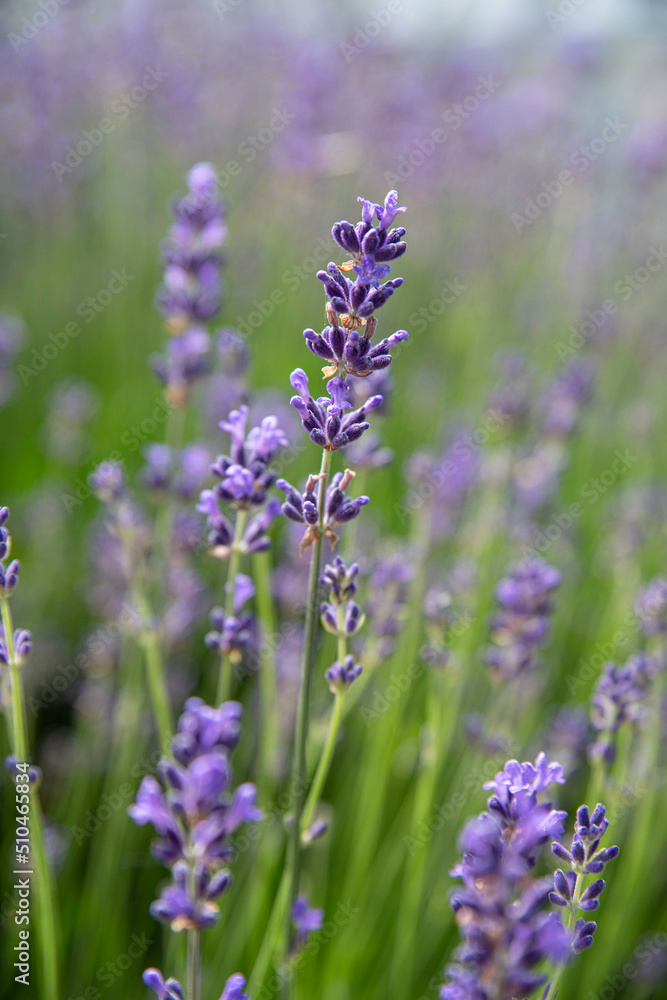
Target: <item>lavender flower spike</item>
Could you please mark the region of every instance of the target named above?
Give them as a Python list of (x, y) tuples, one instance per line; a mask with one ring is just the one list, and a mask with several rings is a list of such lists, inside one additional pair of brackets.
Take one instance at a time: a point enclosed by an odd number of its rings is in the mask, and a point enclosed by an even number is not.
[(321, 929), (324, 916), (324, 910), (310, 906), (308, 898), (305, 894), (300, 894), (295, 900), (292, 909), (292, 919), (296, 929), (295, 950), (304, 946), (307, 942), (310, 934)]
[[(344, 494), (356, 475), (352, 470), (346, 469), (344, 473), (338, 472), (332, 478), (325, 495), (323, 526), (324, 534), (328, 536), (333, 547), (339, 538), (333, 529), (340, 524), (346, 523), (358, 516), (362, 507), (370, 502), (369, 497), (362, 496), (350, 501)], [(316, 539), (319, 531), (316, 489), (320, 476), (311, 475), (307, 481), (304, 493), (300, 494), (293, 486), (283, 479), (279, 479), (275, 484), (287, 497), (282, 506), (283, 513), (291, 520), (307, 526), (301, 545), (302, 554)]]
[(295, 369), (290, 376), (290, 382), (297, 391), (298, 395), (293, 396), (290, 402), (297, 410), (310, 439), (318, 446), (332, 451), (340, 449), (358, 439), (370, 427), (366, 419), (369, 412), (381, 405), (383, 398), (379, 395), (372, 396), (359, 408), (346, 415), (343, 411), (352, 409), (348, 398), (349, 387), (342, 377), (332, 378), (327, 387), (329, 397), (312, 398), (308, 388), (308, 379), (303, 369)]
[(547, 977), (537, 970), (544, 961), (561, 962), (569, 951), (569, 936), (558, 915), (544, 910), (548, 892), (542, 880), (530, 879), (530, 873), (536, 862), (538, 848), (561, 833), (564, 814), (552, 809), (549, 803), (539, 801), (538, 796), (554, 782), (564, 781), (561, 766), (540, 754), (533, 765), (510, 760), (485, 787), (496, 792), (488, 801), (488, 810), (466, 824), (461, 836), (463, 859), (450, 874), (462, 878), (464, 887), (452, 896), (452, 905), (465, 940), (456, 956), (458, 961), (445, 969), (449, 980), (440, 991), (440, 1000), (506, 1000), (526, 996), (544, 985)]

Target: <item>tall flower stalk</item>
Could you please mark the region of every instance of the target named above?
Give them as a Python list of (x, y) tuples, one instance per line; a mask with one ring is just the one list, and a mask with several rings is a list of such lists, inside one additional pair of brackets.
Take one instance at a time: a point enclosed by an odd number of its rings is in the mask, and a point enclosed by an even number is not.
[(11, 754), (5, 761), (8, 772), (16, 784), (18, 805), (20, 793), (29, 793), (29, 811), (26, 815), (29, 832), (29, 855), (17, 855), (16, 865), (23, 860), (27, 871), (34, 870), (37, 899), (34, 917), (41, 946), (43, 975), (42, 989), (45, 1000), (57, 1000), (60, 994), (60, 973), (58, 951), (58, 923), (56, 911), (56, 891), (46, 847), (44, 824), (38, 791), (42, 776), (39, 768), (29, 763), (29, 748), (22, 669), (32, 649), (32, 633), (23, 629), (14, 629), (10, 600), (18, 581), (20, 570), (19, 560), (11, 559), (11, 536), (6, 526), (10, 515), (8, 507), (0, 507), (0, 664), (5, 666), (10, 705), (6, 720)]
[[(409, 336), (403, 329), (380, 342), (372, 342), (377, 326), (376, 312), (402, 283), (401, 277), (384, 281), (390, 270), (389, 262), (400, 257), (406, 250), (403, 227), (391, 228), (396, 216), (406, 209), (398, 206), (398, 194), (391, 190), (382, 206), (361, 198), (362, 218), (355, 226), (345, 220), (332, 226), (334, 240), (350, 257), (340, 265), (330, 261), (326, 271), (317, 272), (327, 295), (326, 313), (328, 324), (319, 334), (310, 328), (303, 332), (309, 350), (325, 362), (323, 369), (328, 395), (316, 398), (311, 396), (305, 371), (293, 370), (290, 380), (297, 394), (291, 399), (312, 442), (323, 450), (318, 474), (309, 477), (303, 494), (282, 479), (277, 484), (287, 497), (282, 510), (289, 519), (306, 526), (300, 551), (311, 549), (301, 679), (295, 727), (292, 775), (294, 799), (286, 868), (290, 888), (288, 893), (284, 953), (288, 951), (291, 938), (291, 922), (300, 882), (302, 824), (307, 783), (306, 756), (309, 720), (310, 691), (317, 646), (323, 544), (326, 535), (334, 546), (337, 539), (335, 528), (356, 518), (369, 498), (364, 496), (350, 501), (345, 495), (355, 476), (351, 469), (331, 475), (333, 453), (358, 440), (369, 427), (368, 414), (382, 403), (382, 395), (372, 395), (360, 407), (352, 409), (349, 377), (365, 377), (391, 365), (391, 349)], [(318, 784), (324, 784), (340, 720), (340, 702), (336, 703), (324, 754), (324, 763), (318, 771)], [(346, 276), (353, 271), (354, 280)]]

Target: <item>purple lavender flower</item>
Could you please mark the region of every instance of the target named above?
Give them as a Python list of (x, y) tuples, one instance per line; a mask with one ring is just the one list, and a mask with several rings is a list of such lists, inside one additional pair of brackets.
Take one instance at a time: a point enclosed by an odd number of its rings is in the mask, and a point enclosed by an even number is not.
[(12, 370), (15, 358), (19, 351), (25, 336), (25, 326), (19, 317), (2, 312), (0, 316), (0, 406), (5, 405), (11, 398), (15, 392), (16, 379)]
[(163, 251), (164, 274), (163, 285), (158, 294), (158, 305), (166, 320), (167, 329), (171, 336), (164, 354), (151, 357), (151, 365), (165, 388), (168, 401), (175, 407), (181, 407), (187, 400), (191, 385), (209, 371), (210, 336), (204, 325), (219, 311), (221, 299), (220, 284), (221, 259), (220, 248), (226, 237), (223, 202), (219, 199), (216, 172), (210, 163), (198, 163), (187, 173), (188, 195), (174, 202), (173, 209), (175, 218)]
[[(246, 437), (246, 425), (248, 417), (248, 407), (244, 405), (230, 413), (226, 421), (220, 421), (220, 427), (231, 435), (230, 455), (219, 455), (210, 471), (222, 481), (212, 491), (217, 499), (240, 509), (262, 506), (266, 499), (266, 493), (276, 479), (269, 467), (278, 449), (289, 444), (278, 424), (276, 417), (266, 416), (259, 426), (252, 428)], [(204, 512), (208, 513), (208, 498), (211, 491), (203, 491), (202, 502), (207, 508)]]
[(336, 661), (332, 665), (325, 673), (325, 677), (329, 685), (331, 692), (335, 694), (343, 694), (349, 689), (352, 684), (362, 673), (362, 668), (360, 664), (356, 663), (352, 655), (347, 655), (342, 663)]
[(184, 1000), (184, 996), (182, 988), (179, 982), (175, 978), (170, 978), (165, 981), (161, 972), (157, 969), (152, 967), (145, 970), (142, 975), (142, 979), (145, 985), (156, 993), (158, 1000)]
[(191, 169), (186, 178), (189, 191), (186, 196), (174, 202), (173, 209), (175, 219), (163, 252), (163, 261), (165, 266), (164, 285), (158, 296), (158, 303), (172, 333), (181, 334), (193, 324), (213, 317), (220, 307), (219, 277), (221, 264), (219, 249), (227, 235), (224, 219), (224, 205), (217, 195), (217, 179), (215, 169), (211, 164), (199, 163)]
[(98, 466), (88, 478), (89, 485), (100, 501), (105, 504), (114, 504), (125, 497), (127, 487), (124, 467), (119, 463), (111, 461), (105, 461)]
[(357, 604), (352, 599), (357, 590), (356, 577), (360, 568), (356, 563), (348, 568), (341, 556), (336, 556), (330, 564), (326, 565), (320, 582), (328, 591), (329, 601), (322, 602), (320, 609), (322, 624), (331, 634), (355, 635), (363, 625), (365, 618)]
[[(338, 472), (332, 478), (325, 495), (323, 521), (324, 534), (328, 536), (333, 547), (339, 538), (333, 529), (340, 524), (346, 523), (358, 516), (362, 507), (369, 503), (369, 497), (363, 496), (350, 500), (344, 495), (356, 474), (347, 468), (344, 473)], [(304, 493), (300, 493), (284, 479), (279, 479), (275, 485), (287, 496), (281, 510), (291, 521), (308, 526), (301, 543), (302, 553), (314, 542), (318, 531), (318, 515), (316, 489), (320, 476), (310, 475), (307, 481)]]
[(504, 681), (512, 681), (535, 666), (535, 653), (548, 634), (552, 609), (550, 594), (560, 583), (560, 572), (538, 557), (512, 567), (508, 576), (502, 579), (496, 587), (495, 596), (502, 609), (491, 620), (492, 638), (495, 645), (486, 650), (486, 660), (498, 678)]
[(596, 740), (589, 750), (590, 757), (600, 757), (608, 764), (613, 763), (616, 755), (616, 737), (621, 726), (625, 724), (637, 724), (645, 717), (647, 696), (660, 669), (658, 661), (639, 652), (630, 657), (623, 666), (610, 662), (604, 665), (602, 672), (591, 698), (591, 722), (598, 735)]
[[(599, 898), (607, 885), (603, 879), (597, 878), (584, 888), (584, 880), (587, 875), (599, 875), (608, 863), (619, 855), (619, 847), (600, 848), (600, 841), (609, 827), (605, 806), (598, 802), (592, 814), (584, 804), (578, 808), (575, 824), (575, 831), (570, 850), (558, 843), (552, 845), (552, 852), (569, 866), (567, 873), (558, 868), (554, 874), (553, 890), (549, 894), (550, 901), (558, 907), (569, 909), (571, 916), (571, 924), (578, 911), (592, 911), (600, 906)], [(592, 946), (597, 924), (580, 917), (574, 925), (571, 946), (572, 953), (578, 954)]]
[(225, 703), (217, 710), (205, 705), (200, 699), (189, 699), (178, 724), (178, 731), (172, 741), (172, 757), (163, 756), (157, 766), (162, 785), (152, 776), (144, 777), (133, 805), (127, 811), (138, 825), (152, 824), (158, 836), (152, 845), (153, 857), (171, 870), (172, 879), (150, 909), (156, 919), (170, 924), (174, 931), (200, 929), (211, 926), (218, 920), (219, 910), (214, 900), (230, 888), (231, 874), (224, 865), (233, 860), (234, 852), (230, 838), (242, 824), (256, 822), (262, 817), (255, 804), (256, 794), (253, 784), (241, 785), (231, 792), (232, 779), (229, 752), (238, 740), (238, 725), (241, 709), (237, 703)]
[(205, 643), (208, 648), (215, 649), (222, 655), (229, 656), (233, 663), (238, 663), (244, 651), (253, 644), (255, 637), (253, 625), (254, 621), (253, 615), (242, 610), (246, 602), (255, 595), (255, 589), (251, 579), (243, 574), (237, 574), (234, 583), (235, 591), (232, 615), (227, 615), (222, 608), (214, 608), (210, 614), (210, 621), (213, 628), (205, 637)]
[(409, 585), (415, 574), (411, 551), (404, 546), (395, 551), (379, 557), (374, 563), (368, 578), (367, 586), (368, 594), (366, 608), (373, 636), (378, 643), (378, 655), (382, 658), (389, 656), (395, 647), (396, 640), (404, 625), (406, 609), (409, 596)]
[(308, 898), (305, 894), (300, 894), (294, 901), (291, 914), (296, 931), (296, 939), (294, 945), (295, 951), (307, 943), (310, 934), (321, 929), (324, 916), (324, 910), (310, 906)]
[(308, 389), (308, 379), (303, 369), (295, 369), (290, 376), (290, 382), (299, 394), (292, 397), (291, 403), (297, 410), (304, 426), (311, 440), (320, 447), (332, 450), (338, 450), (355, 441), (368, 429), (367, 415), (383, 401), (381, 396), (370, 397), (361, 407), (345, 415), (344, 410), (351, 410), (351, 404), (348, 397), (349, 389), (344, 379), (338, 376), (331, 379), (327, 386), (329, 397), (312, 398)]
[(309, 328), (303, 334), (307, 345), (313, 354), (328, 362), (322, 370), (327, 378), (342, 373), (364, 378), (374, 373), (388, 368), (392, 361), (391, 350), (398, 344), (407, 340), (409, 336), (406, 330), (400, 330), (375, 344), (372, 343), (372, 336), (375, 330), (375, 321), (369, 320), (361, 333), (357, 330), (347, 330), (339, 325), (338, 314), (331, 312), (331, 325), (324, 328), (320, 334)]
[(667, 631), (667, 580), (657, 576), (645, 587), (638, 594), (635, 605), (635, 610), (640, 619), (644, 632), (648, 635), (658, 635)]
[(558, 962), (568, 953), (569, 937), (559, 917), (543, 910), (550, 889), (544, 883), (528, 878), (540, 847), (562, 831), (562, 819), (565, 815), (537, 798), (551, 783), (564, 781), (561, 766), (540, 754), (534, 764), (510, 760), (494, 780), (483, 785), (497, 793), (488, 800), (489, 810), (466, 824), (462, 833), (463, 860), (451, 873), (463, 879), (463, 888), (453, 893), (452, 906), (465, 940), (456, 955), (458, 962), (445, 969), (449, 980), (440, 991), (441, 1000), (504, 1000), (529, 994), (545, 983), (547, 977), (534, 970), (545, 960)]

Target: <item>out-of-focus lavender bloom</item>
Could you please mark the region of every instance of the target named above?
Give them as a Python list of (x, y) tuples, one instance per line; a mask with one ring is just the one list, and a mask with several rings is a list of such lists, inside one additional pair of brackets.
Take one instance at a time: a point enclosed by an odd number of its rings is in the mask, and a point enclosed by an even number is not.
[(173, 203), (174, 220), (163, 253), (164, 271), (164, 284), (158, 296), (159, 306), (165, 317), (170, 332), (180, 335), (196, 323), (207, 320), (216, 314), (220, 306), (220, 276), (221, 260), (219, 249), (226, 238), (226, 225), (224, 219), (224, 203), (219, 199), (216, 171), (211, 164), (199, 163), (190, 170), (186, 178), (189, 193)]
[(656, 577), (645, 587), (638, 594), (635, 605), (635, 610), (640, 619), (644, 632), (648, 635), (658, 635), (667, 631), (667, 580), (661, 577)]
[[(356, 474), (347, 468), (343, 473), (339, 472), (335, 473), (325, 493), (322, 527), (333, 548), (338, 538), (334, 528), (357, 517), (362, 507), (370, 502), (366, 495), (351, 500), (344, 495)], [(303, 494), (299, 494), (298, 490), (283, 479), (279, 479), (275, 485), (287, 496), (282, 506), (283, 514), (296, 523), (307, 525), (306, 531), (301, 542), (302, 553), (316, 540), (318, 529), (318, 512), (316, 491), (320, 476), (310, 475)]]
[(325, 673), (325, 677), (329, 685), (331, 692), (335, 694), (343, 694), (349, 689), (352, 684), (362, 673), (362, 668), (360, 664), (356, 663), (352, 655), (347, 655), (342, 663), (336, 661), (332, 665)]
[(16, 379), (13, 370), (14, 360), (20, 350), (25, 338), (25, 326), (19, 317), (0, 311), (0, 406), (5, 405), (11, 398), (15, 391)]
[(380, 557), (374, 564), (368, 577), (367, 585), (368, 597), (366, 605), (371, 631), (379, 646), (378, 652), (381, 659), (388, 656), (394, 649), (397, 637), (402, 631), (409, 594), (409, 585), (415, 573), (410, 551), (406, 548), (400, 548), (394, 552)]
[[(555, 871), (553, 888), (548, 897), (555, 906), (569, 909), (574, 915), (579, 911), (592, 911), (600, 906), (599, 898), (606, 886), (605, 880), (597, 878), (584, 888), (584, 878), (588, 875), (600, 875), (607, 863), (618, 856), (619, 848), (615, 846), (600, 849), (600, 840), (609, 827), (605, 806), (599, 802), (591, 814), (586, 805), (579, 806), (575, 823), (575, 831), (570, 850), (559, 843), (552, 844), (552, 852), (569, 866), (567, 873), (560, 869)], [(580, 917), (575, 923), (571, 949), (574, 954), (578, 954), (592, 946), (597, 924)]]
[(641, 653), (632, 656), (621, 666), (612, 662), (605, 664), (591, 698), (591, 720), (598, 737), (588, 751), (592, 758), (600, 757), (608, 764), (613, 763), (616, 755), (616, 740), (619, 729), (624, 724), (636, 724), (645, 718), (647, 696), (660, 669), (658, 661)]
[(372, 433), (364, 435), (361, 439), (349, 446), (345, 453), (347, 461), (360, 471), (376, 469), (390, 464), (394, 458), (393, 449), (383, 446), (380, 436)]
[(366, 419), (369, 413), (383, 402), (381, 396), (370, 397), (360, 408), (345, 415), (344, 410), (351, 410), (351, 404), (349, 400), (349, 388), (343, 378), (336, 376), (329, 381), (327, 388), (329, 395), (313, 399), (308, 389), (308, 379), (303, 369), (295, 369), (290, 376), (290, 382), (299, 394), (292, 397), (291, 403), (299, 413), (304, 427), (314, 444), (330, 450), (338, 450), (355, 441), (370, 427)]
[(128, 813), (138, 825), (152, 824), (158, 835), (152, 846), (153, 857), (172, 871), (172, 879), (150, 909), (156, 919), (170, 924), (175, 931), (207, 928), (219, 918), (219, 909), (214, 900), (231, 886), (231, 874), (224, 865), (234, 859), (234, 851), (229, 839), (241, 825), (258, 821), (262, 816), (256, 806), (256, 792), (253, 785), (244, 783), (231, 792), (232, 780), (229, 751), (238, 739), (239, 706), (235, 703), (226, 703), (216, 710), (205, 705), (198, 699), (190, 699), (178, 724), (178, 731), (172, 742), (173, 757), (162, 756), (157, 771), (167, 792), (153, 776), (146, 776)]
[[(7, 772), (14, 781), (19, 773), (17, 763), (25, 763), (23, 761), (19, 762), (12, 753), (6, 757), (4, 762)], [(31, 764), (28, 769), (29, 784), (36, 785), (42, 780), (42, 770), (37, 766)]]
[(68, 378), (57, 384), (50, 397), (48, 417), (44, 429), (45, 446), (49, 454), (58, 460), (74, 464), (80, 462), (84, 456), (89, 444), (88, 426), (99, 407), (99, 395), (94, 387), (84, 379), (76, 378)]
[(308, 898), (305, 894), (300, 894), (295, 898), (292, 908), (292, 918), (295, 928), (295, 937), (294, 950), (298, 950), (306, 944), (311, 933), (315, 932), (321, 929), (325, 911), (319, 908), (311, 907)]
[(421, 452), (413, 456), (407, 466), (407, 479), (409, 486), (404, 503), (405, 513), (414, 513), (425, 507), (430, 517), (431, 531), (435, 538), (450, 536), (457, 524), (468, 497), (478, 480), (480, 463), (479, 458), (479, 446), (475, 443), (472, 433), (465, 428), (458, 428), (452, 434), (443, 453), (437, 457)]
[(511, 681), (534, 667), (536, 651), (545, 639), (549, 631), (552, 606), (550, 595), (560, 582), (560, 574), (558, 570), (538, 557), (512, 567), (508, 576), (502, 579), (496, 587), (495, 595), (501, 609), (491, 620), (491, 634), (494, 645), (487, 649), (485, 658), (496, 676), (503, 681)]
[(127, 486), (124, 468), (119, 462), (105, 461), (98, 466), (89, 476), (88, 481), (91, 488), (100, 501), (105, 504), (114, 504), (126, 497)]
[(586, 750), (590, 741), (590, 725), (586, 708), (582, 705), (573, 704), (563, 706), (557, 713), (550, 724), (547, 736), (547, 745), (549, 753), (562, 762), (567, 773), (579, 766), (586, 758)]
[(147, 488), (159, 492), (172, 491), (177, 496), (183, 499), (190, 499), (198, 494), (209, 473), (211, 458), (209, 450), (204, 444), (193, 443), (176, 453), (165, 443), (151, 443), (144, 449), (146, 464), (142, 472), (142, 481)]
[(224, 205), (218, 195), (218, 186), (215, 168), (209, 163), (198, 163), (187, 174), (188, 195), (174, 202), (173, 209), (175, 219), (163, 251), (164, 274), (163, 285), (158, 295), (158, 304), (164, 316), (171, 338), (163, 355), (156, 355), (151, 360), (152, 367), (165, 387), (168, 401), (173, 406), (182, 406), (186, 402), (191, 385), (209, 370), (210, 337), (204, 325), (219, 311), (221, 299), (220, 274), (222, 261), (220, 250), (226, 236)]
[(456, 955), (457, 963), (446, 968), (448, 981), (441, 989), (440, 1000), (504, 1000), (529, 994), (545, 983), (547, 977), (535, 970), (544, 960), (559, 961), (568, 953), (569, 937), (559, 917), (543, 909), (550, 887), (529, 877), (540, 847), (562, 833), (564, 814), (537, 798), (551, 783), (564, 781), (561, 765), (549, 762), (541, 753), (534, 764), (509, 761), (493, 781), (483, 785), (497, 793), (488, 800), (489, 810), (466, 824), (461, 836), (463, 860), (450, 874), (463, 879), (463, 888), (454, 893), (451, 903), (465, 940)]
[(239, 662), (244, 651), (252, 645), (255, 639), (253, 615), (242, 610), (244, 605), (255, 593), (255, 588), (250, 578), (242, 574), (238, 574), (234, 583), (235, 589), (233, 615), (226, 615), (222, 608), (214, 608), (210, 614), (210, 621), (213, 628), (205, 637), (205, 642), (208, 647), (217, 650), (221, 655), (229, 656), (232, 662)]
[(543, 433), (550, 437), (563, 438), (570, 436), (576, 430), (582, 406), (592, 397), (596, 374), (596, 365), (592, 359), (574, 359), (566, 367), (562, 374), (554, 380), (547, 388), (543, 398)]

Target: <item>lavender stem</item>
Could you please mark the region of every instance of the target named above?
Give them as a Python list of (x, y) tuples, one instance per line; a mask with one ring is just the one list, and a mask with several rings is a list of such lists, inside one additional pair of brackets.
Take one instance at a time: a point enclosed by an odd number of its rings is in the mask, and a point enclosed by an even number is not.
[(253, 557), (254, 576), (257, 590), (257, 609), (263, 637), (261, 658), (259, 667), (262, 720), (259, 729), (262, 736), (262, 742), (260, 766), (260, 788), (263, 793), (273, 786), (276, 774), (279, 734), (275, 648), (276, 622), (271, 583), (271, 557), (269, 551), (256, 553)]
[[(46, 1000), (57, 1000), (59, 979), (54, 893), (51, 874), (45, 848), (42, 815), (37, 789), (30, 785), (30, 848), (34, 855), (34, 865), (38, 903), (36, 922), (42, 945), (42, 958), (44, 973), (43, 987)], [(11, 739), (12, 751), (17, 763), (28, 763), (28, 749), (24, 694), (20, 667), (16, 658), (13, 640), (14, 632), (9, 600), (5, 597), (0, 600), (0, 610), (7, 652), (9, 670), (12, 725)]]
[(318, 493), (318, 532), (312, 548), (307, 600), (301, 683), (295, 730), (294, 758), (292, 774), (292, 786), (294, 790), (294, 806), (286, 866), (290, 881), (285, 933), (285, 954), (287, 954), (291, 932), (291, 909), (298, 893), (300, 869), (300, 845), (302, 814), (307, 779), (306, 760), (306, 750), (311, 681), (315, 657), (319, 618), (319, 601), (322, 554), (324, 533), (323, 527), (326, 487), (331, 467), (332, 451), (323, 448)]
[[(240, 508), (237, 513), (229, 561), (225, 600), (225, 614), (228, 618), (234, 614), (235, 582), (240, 566), (241, 552), (240, 548), (246, 525), (248, 515), (248, 511)], [(231, 660), (229, 655), (223, 653), (221, 656), (216, 698), (216, 702), (218, 705), (229, 698), (231, 689)]]

